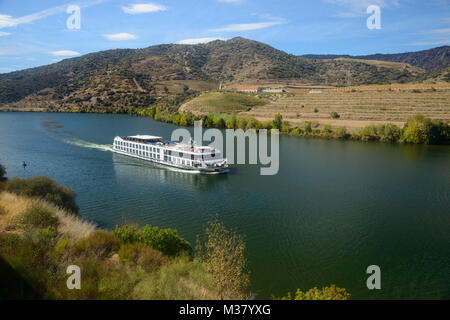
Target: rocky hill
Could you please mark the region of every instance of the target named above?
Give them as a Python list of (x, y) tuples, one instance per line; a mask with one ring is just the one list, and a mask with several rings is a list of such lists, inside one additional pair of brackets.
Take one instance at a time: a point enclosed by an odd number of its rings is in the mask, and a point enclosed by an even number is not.
[(362, 56), (336, 55), (312, 55), (314, 54), (303, 55), (302, 57), (310, 59), (325, 59), (346, 58), (350, 58), (368, 60), (375, 60), (405, 63), (422, 68), (428, 71), (439, 71), (450, 67), (450, 46), (443, 46), (435, 48), (414, 52), (391, 54), (378, 54)]
[(354, 59), (309, 59), (289, 54), (262, 43), (242, 38), (236, 38), (226, 41), (215, 41), (207, 44), (189, 45), (174, 44), (153, 46), (143, 49), (123, 49), (103, 51), (65, 60), (54, 64), (0, 75), (0, 108), (39, 108), (69, 111), (85, 110), (102, 111), (119, 108), (144, 108), (155, 105), (166, 108), (177, 108), (180, 104), (199, 92), (210, 90), (222, 83), (239, 82), (270, 79), (281, 80), (293, 79), (297, 82), (306, 84), (345, 85), (400, 83), (412, 82), (425, 79), (428, 74), (422, 69), (406, 64), (380, 64)]

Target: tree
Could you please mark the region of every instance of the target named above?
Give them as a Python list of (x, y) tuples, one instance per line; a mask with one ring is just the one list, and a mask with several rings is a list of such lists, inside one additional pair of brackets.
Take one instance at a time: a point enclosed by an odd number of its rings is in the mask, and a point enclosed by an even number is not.
[(4, 166), (0, 164), (0, 180), (1, 180), (5, 177), (6, 173), (6, 170)]
[(407, 143), (422, 144), (448, 144), (450, 137), (450, 131), (448, 123), (440, 121), (434, 121), (422, 115), (418, 115), (409, 118), (403, 129), (403, 141)]
[(227, 122), (227, 128), (230, 129), (236, 129), (237, 127), (237, 120), (236, 113), (233, 111), (231, 115), (230, 121), (229, 119)]
[(282, 116), (280, 113), (277, 113), (275, 116), (274, 120), (273, 121), (273, 126), (274, 128), (279, 130), (281, 131), (283, 125)]
[(224, 225), (216, 217), (213, 221), (209, 222), (206, 229), (206, 234), (207, 238), (205, 244), (201, 245), (198, 241), (197, 248), (198, 257), (206, 263), (207, 269), (212, 276), (213, 282), (217, 288), (222, 299), (244, 299), (246, 295), (245, 292), (249, 284), (249, 275), (247, 271), (247, 262), (244, 255), (245, 248), (246, 246), (242, 236), (238, 235), (233, 231), (226, 229)]
[(225, 120), (221, 117), (219, 118), (214, 118), (214, 126), (217, 128), (222, 129), (226, 128), (226, 124)]
[(333, 284), (332, 286), (320, 288), (315, 287), (303, 293), (300, 289), (298, 289), (293, 299), (290, 292), (286, 297), (282, 297), (281, 300), (349, 300), (351, 298), (351, 294), (347, 292), (345, 288), (340, 288)]
[(341, 117), (340, 116), (337, 112), (331, 112), (330, 115), (333, 119), (337, 119)]

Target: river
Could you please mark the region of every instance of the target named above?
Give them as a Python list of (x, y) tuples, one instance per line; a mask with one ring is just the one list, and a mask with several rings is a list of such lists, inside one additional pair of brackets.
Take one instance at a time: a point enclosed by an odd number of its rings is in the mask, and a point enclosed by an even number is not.
[[(153, 134), (169, 139), (175, 126), (144, 118), (122, 115), (25, 113), (0, 113), (0, 162), (7, 167), (8, 176), (26, 177), (47, 175), (76, 191), (81, 215), (102, 227), (112, 229), (117, 224), (134, 223), (176, 228), (182, 236), (194, 244), (197, 235), (203, 233), (205, 223), (218, 214), (225, 225), (245, 235), (253, 294), (258, 298), (284, 295), (289, 291), (333, 284), (346, 288), (355, 299), (450, 299), (450, 148), (442, 146), (417, 146), (301, 138), (280, 136), (280, 170), (276, 176), (261, 176), (258, 165), (234, 165), (228, 175), (201, 175), (174, 171), (145, 162), (111, 153), (109, 147), (116, 135)], [(377, 264), (381, 269), (381, 290), (368, 290), (366, 268)], [(24, 170), (21, 165), (25, 160), (29, 166)]]

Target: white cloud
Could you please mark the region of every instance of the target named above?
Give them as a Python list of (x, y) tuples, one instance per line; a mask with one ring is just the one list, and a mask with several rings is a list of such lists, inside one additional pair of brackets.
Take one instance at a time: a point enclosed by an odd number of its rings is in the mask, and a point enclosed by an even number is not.
[(5, 36), (11, 35), (12, 34), (8, 32), (4, 32), (0, 31), (0, 37)]
[(228, 39), (222, 38), (206, 37), (208, 38), (196, 38), (180, 40), (178, 43), (181, 44), (190, 45), (197, 44), (208, 43), (216, 40), (220, 40), (224, 41)]
[(232, 24), (221, 28), (208, 30), (211, 32), (235, 32), (248, 31), (262, 29), (285, 23), (284, 20), (280, 19), (279, 20), (273, 21), (259, 22), (255, 23), (237, 24)]
[(417, 46), (421, 46), (438, 45), (449, 45), (450, 43), (450, 39), (446, 40), (430, 41), (419, 42), (411, 43), (410, 44), (410, 45)]
[(426, 31), (426, 33), (433, 34), (450, 34), (450, 28), (443, 28), (441, 29), (437, 29)]
[(398, 0), (321, 0), (324, 2), (333, 5), (344, 7), (346, 11), (341, 11), (336, 14), (337, 17), (345, 18), (349, 18), (358, 17), (366, 15), (367, 8), (371, 5), (376, 5), (381, 8), (396, 7), (400, 6)]
[[(60, 13), (65, 13), (68, 6), (64, 5), (60, 6), (43, 10), (35, 13), (17, 18), (4, 14), (0, 14), (0, 29), (4, 28), (13, 27), (17, 26), (21, 24), (29, 23)], [(86, 0), (77, 4), (82, 8), (88, 7), (102, 3), (108, 0), (102, 0), (90, 1)]]
[(75, 56), (80, 54), (79, 52), (68, 50), (59, 50), (61, 51), (56, 51), (50, 52), (52, 55), (57, 56)]
[(157, 4), (151, 3), (144, 3), (140, 4), (135, 4), (130, 7), (122, 7), (122, 9), (125, 13), (132, 14), (139, 14), (146, 13), (164, 11), (168, 9), (165, 6)]
[(104, 37), (105, 37), (109, 40), (114, 41), (121, 41), (132, 40), (137, 39), (137, 36), (127, 33), (117, 33), (115, 34), (105, 34)]

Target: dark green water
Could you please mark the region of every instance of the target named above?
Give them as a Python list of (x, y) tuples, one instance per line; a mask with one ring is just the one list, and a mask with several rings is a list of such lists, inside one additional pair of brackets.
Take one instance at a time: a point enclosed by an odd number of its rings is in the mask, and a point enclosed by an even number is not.
[[(9, 176), (29, 177), (39, 175), (48, 175), (77, 192), (82, 215), (109, 229), (122, 222), (154, 225), (178, 229), (181, 235), (193, 243), (207, 221), (216, 214), (230, 227), (247, 236), (247, 254), (252, 274), (252, 289), (259, 298), (269, 298), (271, 294), (282, 295), (299, 287), (303, 289), (334, 283), (348, 289), (356, 299), (450, 298), (450, 148), (359, 143), (285, 137), (280, 137), (280, 170), (277, 176), (260, 176), (258, 166), (235, 166), (229, 175), (198, 175), (176, 172), (104, 151), (116, 135), (152, 134), (170, 138), (174, 126), (136, 117), (107, 115), (17, 113), (0, 113), (0, 162), (7, 167)], [(373, 264), (380, 265), (382, 274), (382, 290), (370, 291), (366, 288), (366, 267)], [(22, 160), (30, 165), (25, 171), (21, 166)]]

